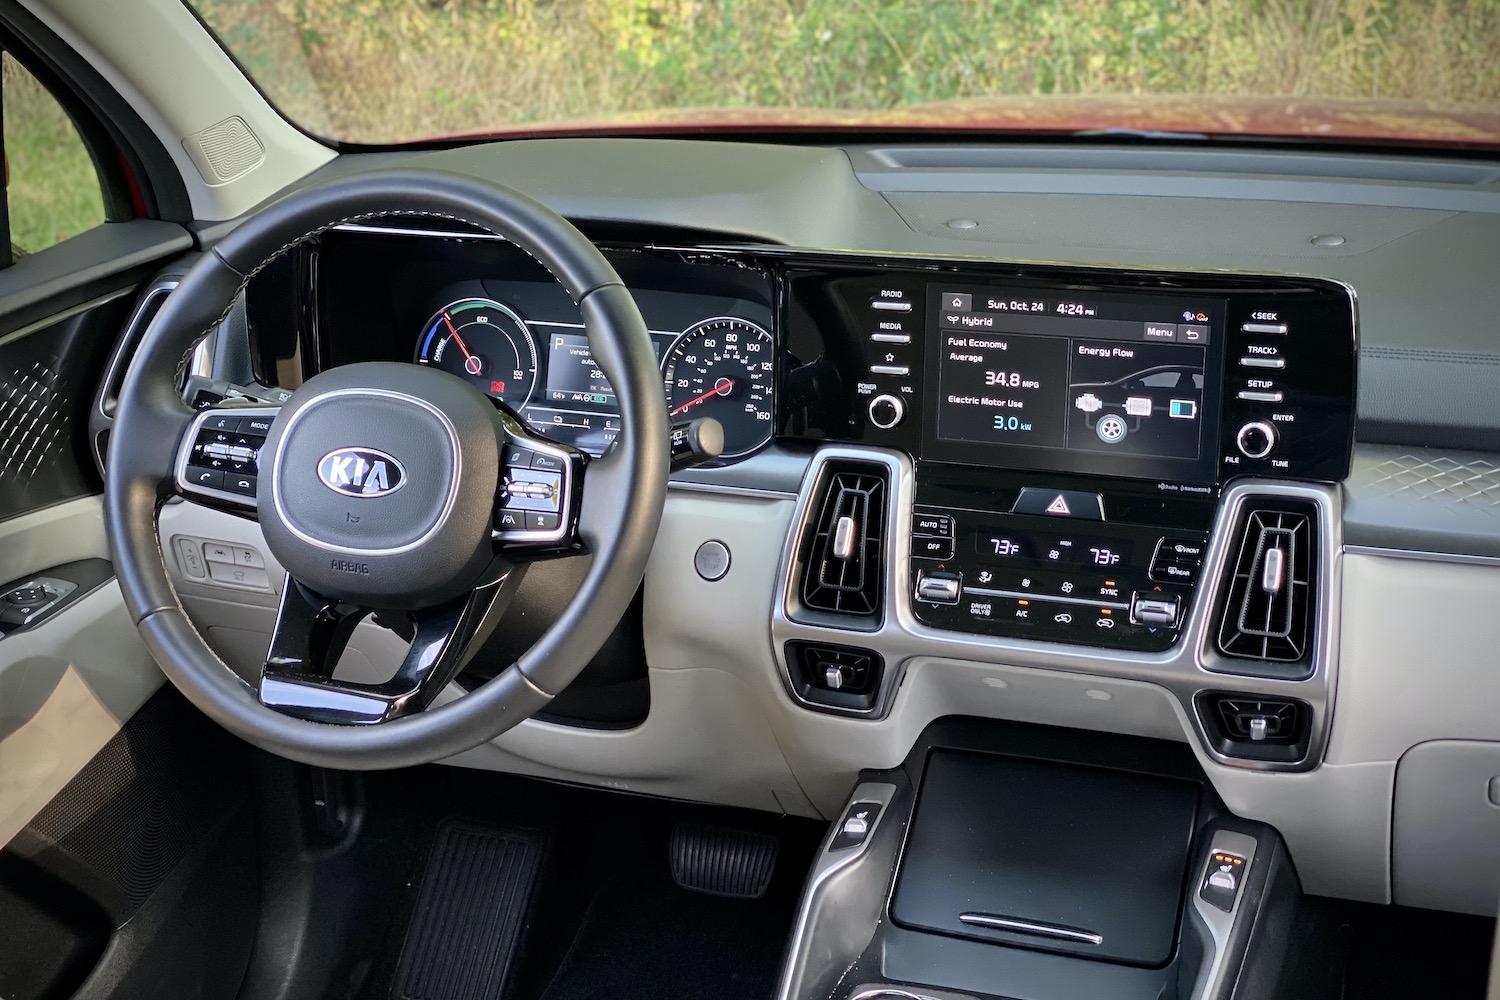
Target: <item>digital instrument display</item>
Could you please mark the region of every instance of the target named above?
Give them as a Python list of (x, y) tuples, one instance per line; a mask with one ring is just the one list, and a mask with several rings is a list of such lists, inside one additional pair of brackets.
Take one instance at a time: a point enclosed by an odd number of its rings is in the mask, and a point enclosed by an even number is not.
[(1211, 482), (1215, 474), (1224, 301), (1211, 296), (1122, 294), (928, 285), (927, 396), (932, 403), (924, 431), (923, 458), (1195, 482)]

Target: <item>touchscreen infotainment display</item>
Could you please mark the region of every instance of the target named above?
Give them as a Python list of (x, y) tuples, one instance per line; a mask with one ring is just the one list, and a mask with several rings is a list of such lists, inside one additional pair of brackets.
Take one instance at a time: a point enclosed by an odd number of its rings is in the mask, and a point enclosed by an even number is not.
[(926, 400), (923, 457), (931, 460), (1202, 482), (1215, 479), (1224, 300), (1202, 297), (932, 284), (928, 289)]

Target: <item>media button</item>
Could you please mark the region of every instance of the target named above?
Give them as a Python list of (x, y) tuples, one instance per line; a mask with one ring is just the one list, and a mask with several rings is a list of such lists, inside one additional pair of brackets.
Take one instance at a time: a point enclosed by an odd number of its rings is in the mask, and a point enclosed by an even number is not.
[(1012, 509), (1012, 513), (1060, 517), (1100, 521), (1105, 520), (1102, 495), (1084, 491), (1057, 490), (1035, 487), (1023, 487)]

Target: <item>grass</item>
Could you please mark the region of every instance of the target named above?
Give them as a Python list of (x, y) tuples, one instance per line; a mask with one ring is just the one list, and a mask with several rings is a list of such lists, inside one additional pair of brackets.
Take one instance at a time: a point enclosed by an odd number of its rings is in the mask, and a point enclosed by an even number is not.
[(354, 141), (375, 142), (670, 108), (765, 107), (872, 110), (991, 95), (1116, 94), (1276, 95), (1416, 99), (1500, 107), (1500, 0), (823, 0), (197, 0), (200, 9), (286, 112), (315, 131)]
[[(353, 141), (384, 142), (533, 123), (691, 108), (887, 109), (993, 95), (1272, 95), (1427, 100), (1500, 110), (1500, 0), (443, 0), (195, 0), (203, 15), (284, 111), (315, 133)], [(10, 171), (8, 192), (14, 244), (32, 253), (101, 222), (103, 207), (93, 166), (68, 118), (33, 78), (5, 56), (4, 131)]]
[(104, 210), (100, 184), (92, 161), (70, 118), (36, 80), (8, 56), (3, 57), (4, 140), (8, 174), (7, 192), (13, 245), (19, 253), (34, 253), (103, 222)]

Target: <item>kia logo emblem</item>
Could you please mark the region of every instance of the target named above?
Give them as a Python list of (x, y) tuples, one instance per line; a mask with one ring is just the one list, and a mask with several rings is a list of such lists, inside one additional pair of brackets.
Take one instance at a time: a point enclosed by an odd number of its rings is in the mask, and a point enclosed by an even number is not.
[(318, 462), (317, 473), (320, 481), (331, 490), (350, 497), (368, 498), (384, 496), (396, 491), (404, 484), (406, 477), (405, 469), (393, 456), (378, 450), (362, 448), (344, 448), (328, 453)]

